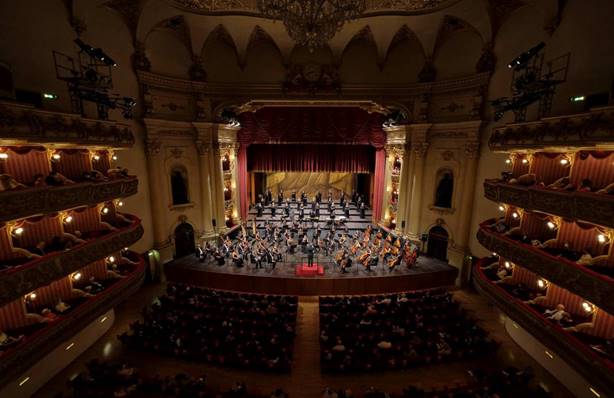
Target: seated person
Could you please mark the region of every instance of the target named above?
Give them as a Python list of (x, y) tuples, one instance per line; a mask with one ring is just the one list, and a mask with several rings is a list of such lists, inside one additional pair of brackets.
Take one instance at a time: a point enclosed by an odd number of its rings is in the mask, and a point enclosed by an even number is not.
[(578, 192), (592, 192), (593, 190), (593, 184), (591, 180), (589, 179), (583, 179), (579, 188), (578, 187)]
[(514, 184), (518, 185), (529, 186), (534, 185), (537, 181), (536, 175), (532, 173), (528, 173), (523, 175), (522, 175), (517, 178), (513, 178), (508, 181), (509, 184)]
[(104, 286), (100, 283), (95, 280), (95, 276), (94, 278), (93, 276), (89, 278), (88, 283), (82, 290), (89, 294), (94, 295), (104, 290)]
[(556, 322), (560, 324), (563, 322), (570, 322), (572, 321), (571, 317), (569, 313), (565, 311), (565, 306), (562, 304), (558, 304), (555, 309), (547, 310), (543, 313), (547, 318)]
[(35, 187), (43, 187), (47, 186), (46, 182), (45, 181), (45, 176), (42, 174), (38, 174), (34, 176), (33, 185)]
[(44, 308), (41, 312), (42, 317), (48, 321), (54, 321), (59, 317), (55, 313), (48, 308)]
[(96, 182), (100, 182), (108, 180), (108, 178), (106, 177), (100, 172), (96, 170), (90, 170), (92, 171), (87, 171), (83, 172), (82, 177), (84, 181)]
[(571, 191), (575, 190), (575, 186), (574, 185), (570, 183), (570, 178), (568, 177), (562, 177), (560, 178), (554, 182), (546, 186), (546, 188), (556, 190), (564, 190)]
[(11, 190), (19, 188), (26, 188), (26, 185), (22, 184), (18, 182), (8, 174), (0, 174), (0, 191), (4, 191)]
[(60, 314), (64, 313), (70, 309), (71, 307), (70, 305), (62, 301), (62, 299), (59, 299), (57, 304), (55, 306), (55, 311), (59, 313)]
[(50, 186), (61, 186), (69, 184), (73, 184), (74, 182), (66, 177), (60, 173), (56, 171), (51, 171), (47, 177), (45, 179), (45, 183)]
[(2, 347), (6, 347), (10, 345), (18, 342), (23, 339), (24, 335), (20, 335), (16, 338), (9, 335), (3, 331), (0, 330), (0, 350)]
[(614, 193), (614, 183), (612, 183), (597, 191), (596, 193), (600, 194), (604, 194), (613, 195)]
[(124, 178), (128, 177), (128, 170), (129, 169), (118, 166), (117, 167), (109, 169), (107, 172), (107, 176), (111, 179)]

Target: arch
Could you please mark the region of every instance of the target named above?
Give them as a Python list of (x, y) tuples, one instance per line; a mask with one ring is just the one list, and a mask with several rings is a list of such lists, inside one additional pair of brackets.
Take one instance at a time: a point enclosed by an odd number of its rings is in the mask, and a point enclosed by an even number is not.
[(375, 48), (375, 52), (377, 55), (377, 44), (370, 26), (366, 25), (356, 33), (348, 40), (344, 46), (339, 58), (340, 63), (342, 63), (347, 53), (349, 48), (353, 45), (360, 42), (364, 42), (371, 45)]
[(284, 66), (286, 62), (280, 49), (277, 44), (272, 38), (264, 29), (257, 25), (253, 30), (246, 48), (243, 55), (243, 70), (245, 77), (248, 81), (255, 81), (278, 82), (283, 80), (287, 71)]
[[(339, 72), (342, 81), (350, 83), (359, 83), (376, 79), (381, 74), (381, 70), (377, 62), (377, 46), (370, 27), (367, 25), (350, 40), (341, 54)], [(360, 65), (360, 67), (355, 66)]]
[(175, 254), (175, 258), (180, 258), (194, 253), (196, 249), (195, 240), (195, 234), (193, 226), (189, 223), (184, 221), (179, 224), (174, 230)]
[(170, 180), (171, 194), (171, 202), (173, 206), (184, 205), (190, 203), (188, 171), (184, 166), (173, 166), (170, 171), (170, 175), (169, 176)]
[(400, 27), (391, 40), (386, 50), (384, 58), (382, 62), (382, 69), (386, 66), (392, 51), (405, 42), (410, 41), (415, 41), (418, 45), (420, 49), (422, 56), (426, 58), (426, 54), (423, 46), (416, 34), (405, 24)]
[(435, 225), (429, 229), (428, 233), (427, 248), (427, 256), (431, 257), (447, 262), (447, 254), (449, 238), (449, 234), (447, 230), (441, 225)]
[(151, 63), (152, 69), (155, 72), (182, 78), (188, 78), (190, 68), (193, 62), (193, 58), (190, 34), (183, 16), (175, 16), (161, 21), (152, 28), (147, 34), (144, 42), (147, 56)]
[(223, 24), (219, 24), (210, 32), (205, 41), (201, 50), (201, 58), (205, 59), (204, 54), (205, 49), (213, 42), (217, 41), (222, 43), (227, 46), (233, 51), (237, 65), (241, 65), (238, 49), (236, 44), (232, 36)]
[(444, 18), (438, 32), (433, 53), (433, 60), (434, 66), (437, 71), (437, 78), (441, 80), (459, 77), (469, 75), (475, 73), (475, 66), (480, 58), (485, 42), (480, 32), (464, 20), (457, 17), (447, 15)]
[(234, 40), (226, 28), (220, 24), (209, 34), (202, 47), (200, 57), (207, 74), (209, 80), (223, 82), (235, 82), (243, 80), (242, 68), (237, 47)]
[(435, 207), (452, 209), (454, 190), (454, 173), (452, 169), (448, 168), (440, 168), (437, 172), (435, 178), (435, 187), (433, 203)]

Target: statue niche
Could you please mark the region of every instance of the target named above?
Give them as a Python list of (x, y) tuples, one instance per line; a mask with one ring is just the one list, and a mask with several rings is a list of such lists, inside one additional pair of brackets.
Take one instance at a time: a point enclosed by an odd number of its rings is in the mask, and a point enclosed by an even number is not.
[(434, 206), (440, 208), (452, 208), (452, 199), (454, 187), (454, 179), (452, 171), (448, 169), (443, 169), (438, 172), (436, 180), (437, 182), (434, 201)]

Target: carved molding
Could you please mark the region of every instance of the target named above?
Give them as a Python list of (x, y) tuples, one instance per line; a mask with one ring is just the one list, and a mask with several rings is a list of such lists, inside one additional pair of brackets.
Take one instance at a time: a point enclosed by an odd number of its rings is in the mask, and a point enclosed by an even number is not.
[(474, 285), (480, 294), (488, 298), (512, 319), (566, 362), (571, 365), (597, 388), (605, 396), (614, 396), (614, 384), (611, 372), (603, 360), (586, 348), (579, 346), (581, 343), (552, 323), (545, 320), (540, 315), (533, 311), (520, 300), (514, 297), (501, 288), (491, 282), (483, 273), (478, 263), (474, 266), (473, 275)]
[(145, 264), (142, 259), (139, 266), (133, 273), (118, 281), (104, 291), (91, 298), (66, 316), (55, 322), (48, 324), (43, 332), (29, 338), (27, 343), (7, 353), (0, 362), (0, 385), (5, 385), (19, 376), (28, 369), (43, 358), (50, 352), (62, 343), (68, 340), (99, 317), (122, 302), (136, 292), (144, 282), (145, 276)]
[(134, 221), (132, 225), (113, 232), (107, 235), (80, 245), (70, 250), (43, 257), (21, 266), (17, 269), (0, 274), (0, 306), (19, 298), (41, 286), (43, 286), (72, 273), (88, 264), (92, 263), (133, 244), (141, 238), (144, 232), (141, 222), (138, 218), (133, 217)]
[(130, 147), (134, 145), (135, 139), (132, 131), (128, 124), (118, 122), (89, 119), (73, 114), (46, 111), (37, 109), (26, 105), (4, 102), (0, 102), (0, 136), (5, 140), (13, 140), (17, 142), (36, 143), (61, 143), (94, 146), (117, 147)]
[(614, 313), (614, 302), (612, 298), (612, 286), (613, 280), (606, 276), (597, 274), (573, 262), (556, 257), (551, 256), (546, 253), (532, 247), (510, 239), (489, 229), (485, 224), (481, 224), (477, 234), (478, 241), (487, 249), (515, 263), (588, 300), (609, 313)]
[(572, 220), (579, 220), (607, 227), (614, 228), (614, 197), (610, 195), (582, 192), (575, 192), (557, 191), (502, 183), (495, 180), (485, 180), (484, 185), (485, 198), (498, 202), (504, 203), (528, 210), (535, 210), (563, 217)]
[(112, 200), (117, 198), (135, 195), (138, 189), (138, 180), (134, 178), (128, 178), (96, 183), (86, 183), (74, 184), (58, 187), (35, 188), (20, 190), (12, 190), (0, 192), (0, 222), (37, 215), (51, 213), (85, 205), (92, 205)]
[(489, 146), (494, 151), (529, 150), (553, 147), (573, 148), (614, 147), (614, 106), (598, 108), (586, 113), (567, 116), (548, 118), (533, 122), (511, 124), (495, 129), (489, 140)]

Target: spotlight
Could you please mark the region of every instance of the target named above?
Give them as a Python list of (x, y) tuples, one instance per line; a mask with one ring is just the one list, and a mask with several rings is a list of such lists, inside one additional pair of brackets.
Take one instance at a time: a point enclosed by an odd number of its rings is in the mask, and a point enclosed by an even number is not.
[(534, 47), (524, 52), (517, 57), (508, 64), (508, 69), (518, 69), (525, 65), (542, 50), (545, 46), (545, 42), (541, 42)]
[(74, 41), (81, 50), (91, 57), (96, 59), (102, 62), (108, 66), (117, 66), (116, 62), (109, 56), (100, 48), (95, 48), (85, 43), (79, 39), (75, 39)]

